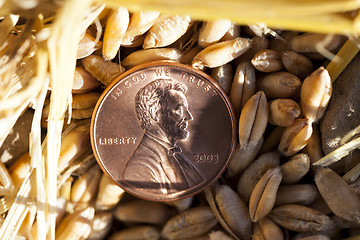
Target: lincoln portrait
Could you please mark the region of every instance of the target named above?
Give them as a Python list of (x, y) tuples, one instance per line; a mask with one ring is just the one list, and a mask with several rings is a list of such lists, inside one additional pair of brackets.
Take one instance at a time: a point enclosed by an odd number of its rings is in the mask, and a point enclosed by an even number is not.
[(138, 91), (135, 97), (135, 108), (137, 117), (141, 126), (145, 131), (142, 139), (127, 163), (123, 175), (123, 179), (130, 184), (140, 188), (144, 188), (167, 194), (175, 193), (196, 186), (205, 180), (190, 160), (182, 153), (182, 149), (176, 144), (180, 141), (185, 141), (189, 137), (188, 124), (194, 118), (189, 110), (186, 96), (187, 88), (184, 84), (170, 79), (158, 79), (149, 83)]

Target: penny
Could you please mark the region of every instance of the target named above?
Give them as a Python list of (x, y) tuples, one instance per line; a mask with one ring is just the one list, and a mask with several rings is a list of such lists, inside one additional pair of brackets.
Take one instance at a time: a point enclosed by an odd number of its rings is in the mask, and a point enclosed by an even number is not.
[(97, 103), (91, 122), (91, 141), (95, 156), (102, 169), (122, 188), (127, 192), (141, 198), (157, 201), (174, 200), (190, 196), (199, 192), (219, 178), (226, 168), (235, 145), (236, 131), (233, 110), (226, 95), (215, 81), (202, 72), (179, 63), (164, 61), (158, 61), (137, 66), (124, 73), (105, 90)]

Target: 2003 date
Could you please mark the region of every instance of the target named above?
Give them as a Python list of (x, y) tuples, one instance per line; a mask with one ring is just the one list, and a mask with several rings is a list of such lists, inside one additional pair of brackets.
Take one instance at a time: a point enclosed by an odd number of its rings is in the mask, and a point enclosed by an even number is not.
[(219, 161), (219, 155), (217, 154), (193, 154), (193, 161), (196, 163), (208, 163), (217, 164)]

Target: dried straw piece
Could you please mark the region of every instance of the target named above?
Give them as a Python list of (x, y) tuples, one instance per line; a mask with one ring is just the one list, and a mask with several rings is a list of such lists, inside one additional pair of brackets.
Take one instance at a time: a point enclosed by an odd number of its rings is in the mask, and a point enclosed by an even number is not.
[(15, 237), (21, 225), (29, 210), (29, 203), (34, 201), (36, 187), (31, 187), (35, 185), (35, 174), (33, 170), (28, 172), (28, 173), (20, 189), (17, 194), (17, 197), (15, 201), (12, 205), (4, 222), (1, 227), (0, 232), (0, 239), (4, 239), (11, 240), (15, 239)]
[[(105, 3), (115, 6), (125, 5), (131, 10), (138, 10), (141, 2), (141, 10), (154, 9), (171, 14), (189, 14), (192, 18), (209, 20), (225, 18), (231, 19), (239, 24), (260, 23), (266, 19), (267, 26), (271, 28), (277, 28), (280, 26), (284, 29), (328, 33), (338, 33), (342, 34), (347, 33), (359, 33), (359, 27), (355, 20), (350, 18), (344, 14), (334, 14), (337, 12), (344, 12), (358, 9), (360, 4), (357, 0), (345, 0), (329, 1), (317, 0), (304, 2), (300, 0), (292, 1), (281, 1), (275, 0), (266, 2), (259, 0), (247, 1), (245, 5), (243, 1), (224, 0), (220, 3), (216, 0), (207, 1), (205, 5), (203, 1), (182, 1), (172, 2), (171, 8), (161, 0), (155, 0), (150, 2), (140, 1), (128, 1), (106, 0)], [(243, 11), (239, 14), (238, 9)], [(331, 25), (329, 22), (331, 18)]]
[(0, 46), (3, 45), (6, 40), (6, 37), (8, 37), (8, 35), (14, 28), (19, 18), (19, 16), (18, 15), (8, 14), (3, 19), (0, 24), (0, 30), (1, 34), (0, 39)]
[[(64, 119), (64, 114), (71, 102), (71, 94), (74, 72), (76, 65), (77, 43), (79, 42), (81, 35), (101, 12), (103, 7), (96, 8), (93, 12), (89, 11), (90, 5), (90, 1), (72, 0), (68, 0), (60, 10), (53, 24), (51, 34), (48, 40), (48, 45), (50, 61), (50, 72), (52, 91), (50, 102), (50, 109), (48, 123), (48, 133), (47, 137), (48, 141), (47, 148), (47, 152), (45, 156), (45, 177), (47, 175), (45, 187), (47, 199), (45, 207), (56, 206), (57, 190), (57, 169), (61, 139), (61, 135)], [(50, 229), (49, 235), (51, 240), (55, 238), (55, 228), (56, 212), (52, 210), (47, 213), (47, 219)]]
[(338, 161), (342, 158), (346, 156), (353, 150), (359, 147), (360, 147), (360, 137), (358, 137), (349, 142), (345, 144), (333, 151), (328, 154), (319, 160), (314, 163), (313, 164), (313, 165), (328, 166)]

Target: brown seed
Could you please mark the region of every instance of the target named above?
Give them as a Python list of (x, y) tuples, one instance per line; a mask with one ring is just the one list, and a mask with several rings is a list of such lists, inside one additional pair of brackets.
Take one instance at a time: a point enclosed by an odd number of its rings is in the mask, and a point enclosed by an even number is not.
[(327, 230), (333, 227), (333, 223), (330, 218), (326, 215), (311, 208), (296, 204), (286, 204), (273, 209), (269, 215), (276, 223), (285, 228), (289, 230), (300, 232), (322, 231)]
[(326, 49), (328, 51), (333, 51), (339, 47), (342, 42), (342, 36), (338, 35), (332, 35), (313, 33), (306, 33), (293, 38), (290, 44), (291, 48), (295, 51), (297, 52), (310, 53), (321, 53), (322, 49)]
[(296, 119), (293, 124), (287, 127), (283, 133), (280, 143), (278, 148), (281, 153), (286, 156), (291, 156), (295, 154), (305, 147), (311, 136), (312, 132), (312, 126), (308, 119)]
[(93, 77), (82, 67), (76, 67), (74, 74), (74, 80), (73, 82), (72, 93), (77, 94), (82, 94), (90, 91), (97, 88), (97, 87), (101, 85), (101, 83)]
[(233, 77), (233, 72), (231, 64), (228, 63), (228, 64), (223, 65), (212, 69), (211, 74), (211, 75), (213, 78), (221, 87), (225, 92), (227, 95), (229, 94), (232, 83)]
[(128, 43), (122, 42), (122, 47), (134, 48), (141, 47), (143, 45), (144, 41), (144, 40), (146, 36), (144, 33), (143, 35), (141, 35), (135, 36), (131, 42), (126, 42)]
[(240, 195), (241, 199), (248, 203), (252, 192), (255, 186), (260, 179), (266, 172), (268, 169), (273, 168), (278, 166), (280, 162), (280, 154), (277, 152), (270, 152), (262, 155), (251, 164), (243, 173), (240, 177), (237, 187), (237, 191)]
[(277, 51), (282, 52), (288, 50), (290, 45), (289, 43), (292, 39), (298, 35), (298, 32), (294, 31), (283, 31), (279, 34), (280, 38), (271, 38), (269, 44), (269, 48)]
[(103, 39), (103, 43), (102, 54), (105, 59), (109, 61), (113, 59), (117, 54), (123, 38), (126, 31), (128, 27), (130, 19), (128, 10), (124, 7), (120, 7), (116, 9), (112, 9), (107, 18)]
[(241, 30), (240, 26), (233, 23), (232, 23), (229, 29), (221, 39), (220, 41), (225, 41), (232, 40), (238, 37), (240, 37), (240, 34)]
[(327, 215), (332, 214), (332, 212), (330, 208), (328, 206), (325, 201), (320, 194), (316, 197), (316, 199), (308, 206), (311, 208), (318, 211), (322, 212), (322, 213)]
[(72, 161), (85, 152), (89, 148), (90, 144), (90, 136), (89, 138), (90, 132), (89, 125), (81, 125), (76, 127), (66, 134), (62, 135), (60, 154), (58, 163), (58, 167), (57, 169), (59, 174), (65, 170), (72, 162)]
[(91, 222), (94, 216), (94, 209), (91, 207), (89, 207), (85, 209), (80, 211), (77, 211), (73, 213), (66, 216), (65, 218), (56, 229), (55, 238), (60, 240), (79, 239), (86, 239), (89, 235), (91, 231)]
[(119, 220), (124, 222), (137, 223), (162, 224), (165, 223), (171, 216), (171, 209), (162, 203), (158, 202), (153, 202), (142, 200), (137, 200), (118, 205), (114, 212), (114, 216)]
[(235, 63), (238, 64), (245, 61), (249, 63), (254, 56), (254, 55), (261, 50), (266, 49), (268, 48), (269, 42), (267, 38), (255, 36), (251, 39), (251, 45), (248, 51), (247, 51), (243, 54), (237, 58), (235, 59)]
[(193, 67), (202, 69), (205, 67), (214, 68), (225, 64), (229, 62), (238, 57), (249, 49), (251, 45), (251, 40), (249, 39), (239, 37), (233, 40), (226, 41), (218, 43), (212, 45), (207, 47), (195, 56), (192, 62)]
[(250, 97), (254, 95), (256, 91), (256, 86), (255, 82), (256, 80), (254, 67), (248, 62), (241, 62), (237, 67), (232, 83), (229, 96), (237, 117), (239, 117), (241, 111), (243, 107)]
[(218, 239), (225, 240), (233, 240), (233, 238), (232, 238), (223, 232), (219, 230), (217, 231), (211, 232), (209, 235), (210, 239), (208, 240), (220, 240)]
[(347, 228), (345, 229), (354, 228), (360, 228), (360, 223), (355, 222), (351, 221), (348, 221), (335, 215), (332, 215), (331, 218), (336, 224), (339, 228)]
[(91, 232), (88, 238), (88, 240), (97, 240), (104, 239), (111, 229), (113, 216), (111, 212), (108, 212), (102, 211), (100, 212), (95, 212), (95, 215), (91, 225)]
[(232, 190), (229, 186), (225, 185), (217, 185), (215, 191), (215, 200), (222, 217), (227, 225), (233, 233), (241, 239), (248, 240), (251, 238), (251, 228), (252, 226), (248, 209), (246, 205), (240, 198), (236, 192)]
[(349, 221), (360, 223), (360, 198), (352, 188), (337, 174), (332, 170), (328, 168), (324, 168), (318, 167), (315, 174), (315, 182), (318, 188), (320, 193), (331, 210), (334, 214)]
[[(20, 188), (21, 185), (27, 174), (30, 170), (31, 166), (30, 163), (31, 157), (30, 159), (29, 153), (26, 153), (21, 157), (13, 164), (11, 166), (9, 169), (9, 173), (14, 185), (14, 190)], [(11, 191), (12, 193), (14, 192), (12, 191)]]
[(194, 47), (189, 49), (184, 52), (181, 57), (179, 61), (184, 64), (186, 64), (190, 65), (192, 63), (193, 59), (202, 49), (200, 46), (196, 46)]
[(283, 65), (281, 59), (281, 53), (271, 49), (263, 49), (265, 50), (261, 50), (255, 54), (251, 61), (252, 65), (258, 70), (262, 72), (274, 72), (282, 70), (284, 66)]
[(263, 143), (259, 152), (261, 154), (272, 151), (277, 147), (281, 139), (283, 133), (285, 129), (286, 128), (277, 126), (267, 135)]
[(275, 37), (277, 36), (277, 33), (273, 30), (269, 28), (268, 28), (266, 23), (253, 23), (255, 24), (250, 24), (246, 27), (245, 28), (246, 33), (253, 36), (265, 37), (266, 36), (271, 35)]
[(311, 164), (321, 159), (324, 155), (322, 148), (320, 134), (318, 126), (315, 124), (313, 124), (313, 132), (306, 146), (303, 151), (309, 156)]
[[(74, 119), (88, 119), (92, 117), (92, 114), (94, 110), (94, 107), (90, 107), (92, 108), (82, 109), (76, 109), (72, 110), (71, 118)], [(67, 117), (68, 117), (67, 113), (66, 116)]]
[(248, 167), (255, 158), (258, 153), (263, 142), (263, 139), (259, 139), (261, 140), (255, 145), (249, 146), (246, 148), (241, 148), (239, 144), (238, 143), (230, 159), (230, 162), (227, 171), (227, 177), (232, 177), (236, 175), (241, 172)]
[(88, 92), (90, 93), (79, 94), (73, 95), (72, 108), (73, 109), (84, 109), (93, 107), (97, 104), (96, 103), (100, 96), (100, 94), (96, 92)]
[(101, 171), (98, 165), (93, 166), (88, 172), (78, 178), (73, 185), (71, 191), (71, 201), (75, 203), (79, 202), (82, 203), (87, 203), (94, 198), (97, 191), (97, 187), (100, 179), (101, 173)]
[(244, 106), (241, 112), (239, 122), (239, 141), (240, 147), (245, 149), (251, 146), (257, 145), (260, 140), (263, 136), (263, 134), (266, 128), (268, 120), (268, 106), (265, 94), (261, 91), (259, 91), (248, 100)]
[(190, 26), (191, 20), (189, 16), (174, 15), (176, 16), (172, 16), (161, 18), (159, 21), (155, 22), (148, 32), (144, 40), (143, 48), (146, 49), (151, 48), (162, 47), (167, 46), (173, 43), (181, 37), (187, 30)]
[(217, 220), (209, 207), (195, 207), (183, 212), (176, 216), (170, 219), (165, 225), (162, 230), (161, 235), (163, 237), (170, 240), (177, 239), (185, 239), (193, 237), (200, 236), (207, 232), (211, 229), (217, 224)]
[(160, 238), (160, 234), (158, 230), (154, 227), (150, 226), (134, 226), (136, 227), (131, 227), (120, 231), (110, 235), (109, 240), (157, 240)]
[(280, 186), (277, 193), (275, 204), (275, 206), (278, 206), (291, 203), (295, 203), (304, 205), (308, 205), (314, 201), (318, 195), (318, 192), (316, 186), (311, 184), (296, 184), (292, 185), (280, 185)]
[(281, 165), (281, 170), (283, 174), (282, 182), (286, 184), (292, 184), (296, 183), (309, 171), (310, 167), (310, 160), (308, 156), (305, 154), (301, 153), (295, 155), (287, 162)]
[(268, 113), (268, 109), (267, 104), (266, 97), (263, 92), (260, 91), (251, 97), (246, 103), (243, 109), (242, 109), (239, 121), (239, 144), (236, 149), (234, 154), (231, 159), (228, 171), (228, 176), (230, 177), (245, 169), (254, 159), (260, 148), (263, 140), (263, 134), (267, 125)]
[(202, 27), (200, 30), (198, 38), (198, 44), (203, 47), (206, 47), (215, 43), (219, 41), (226, 33), (230, 28), (231, 26), (231, 21), (227, 19), (218, 19), (212, 21), (204, 22)]
[(254, 224), (254, 232), (252, 236), (252, 240), (282, 240), (284, 239), (284, 235), (280, 227), (268, 217), (264, 217)]
[(106, 174), (102, 174), (99, 185), (99, 189), (96, 200), (95, 204), (96, 208), (96, 210), (108, 210), (116, 206), (116, 205), (120, 200), (124, 194), (124, 190), (121, 188), (110, 179)]
[(155, 11), (139, 11), (137, 12), (133, 12), (130, 17), (130, 21), (129, 26), (123, 37), (122, 41), (122, 45), (124, 45), (129, 46), (129, 45), (133, 46), (135, 42), (142, 38), (141, 44), (137, 46), (141, 46), (145, 37), (145, 32), (149, 30), (156, 20), (159, 17), (160, 13)]
[(193, 202), (194, 197), (192, 196), (173, 201), (169, 201), (165, 202), (164, 203), (170, 206), (174, 206), (180, 212), (182, 212), (188, 209), (189, 209)]
[(279, 165), (280, 161), (280, 154), (277, 152), (270, 152), (262, 155), (257, 159), (244, 171), (239, 180), (237, 187), (237, 191), (240, 195), (241, 199), (248, 203), (253, 189), (262, 176), (263, 176), (268, 169), (273, 168)]
[(152, 49), (144, 49), (133, 52), (126, 57), (122, 62), (122, 65), (128, 68), (144, 63), (152, 61), (163, 60), (168, 60), (179, 61), (181, 56), (181, 52), (178, 50), (174, 48), (156, 48)]
[(78, 44), (77, 53), (77, 59), (81, 59), (86, 57), (90, 55), (94, 52), (101, 47), (102, 43), (100, 41), (96, 41), (95, 38), (88, 33), (85, 33)]
[(303, 79), (310, 75), (314, 70), (314, 68), (313, 64), (311, 60), (305, 56), (300, 54), (293, 51), (283, 51), (281, 55), (281, 59), (284, 66), (287, 71), (294, 74), (300, 78), (301, 79)]
[(269, 123), (274, 125), (283, 126), (290, 126), (294, 121), (300, 114), (301, 111), (299, 105), (294, 101), (290, 99), (276, 99), (274, 100), (269, 102)]
[(60, 191), (60, 196), (66, 200), (66, 201), (70, 201), (71, 197), (71, 188), (73, 181), (74, 183), (74, 178), (70, 176), (61, 186)]
[(274, 205), (276, 197), (276, 194), (282, 178), (282, 175), (280, 167), (276, 167), (268, 170), (260, 179), (253, 189), (249, 202), (249, 210), (251, 219), (254, 223), (258, 221), (264, 217), (270, 212)]
[(107, 86), (116, 78), (123, 72), (126, 70), (121, 66), (120, 65), (110, 61), (106, 61), (103, 57), (94, 55), (91, 55), (86, 58), (82, 60), (82, 62), (86, 70), (87, 71), (94, 77), (105, 85)]
[(315, 71), (309, 76), (305, 79), (301, 88), (301, 103), (302, 113), (311, 121), (316, 122), (322, 117), (324, 113), (331, 96), (332, 92), (332, 85), (330, 77), (328, 71), (322, 67), (321, 67)]
[(288, 72), (277, 72), (264, 75), (259, 75), (257, 79), (257, 85), (258, 89), (264, 91), (268, 99), (283, 98), (296, 98), (300, 91), (301, 83), (300, 79), (293, 74)]

